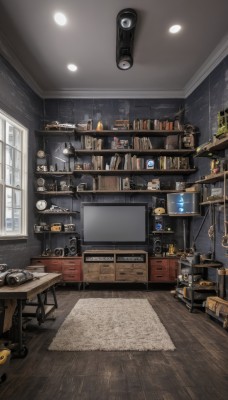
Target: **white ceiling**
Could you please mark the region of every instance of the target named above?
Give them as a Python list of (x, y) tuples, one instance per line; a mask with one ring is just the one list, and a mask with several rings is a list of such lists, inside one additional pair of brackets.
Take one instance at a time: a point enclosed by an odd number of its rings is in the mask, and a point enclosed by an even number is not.
[[(187, 96), (196, 86), (228, 53), (228, 0), (76, 0), (0, 0), (0, 51), (15, 67), (37, 93), (43, 97), (174, 97)], [(135, 9), (139, 15), (135, 33), (134, 52), (134, 65), (129, 71), (122, 71), (117, 68), (115, 59), (116, 45), (116, 17), (119, 11), (129, 7)], [(54, 11), (63, 11), (66, 15), (69, 23), (64, 27), (59, 27), (54, 22), (53, 17)], [(170, 35), (167, 30), (174, 22), (182, 25), (182, 32), (176, 35)], [(70, 73), (65, 67), (71, 61), (79, 67), (77, 73)]]

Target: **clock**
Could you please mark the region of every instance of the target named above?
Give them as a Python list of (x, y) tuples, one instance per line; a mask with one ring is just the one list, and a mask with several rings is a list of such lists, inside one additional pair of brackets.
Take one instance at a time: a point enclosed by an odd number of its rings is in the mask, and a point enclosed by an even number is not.
[(38, 150), (37, 153), (37, 157), (41, 159), (45, 158), (46, 156), (45, 152), (43, 151), (45, 150)]
[(39, 200), (36, 202), (36, 206), (37, 210), (42, 211), (46, 209), (47, 205), (47, 204), (46, 200)]

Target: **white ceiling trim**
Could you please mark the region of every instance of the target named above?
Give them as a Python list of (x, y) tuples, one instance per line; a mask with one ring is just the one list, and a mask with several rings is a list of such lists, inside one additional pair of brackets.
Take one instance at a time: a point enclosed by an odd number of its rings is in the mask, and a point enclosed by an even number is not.
[(183, 98), (185, 93), (181, 90), (177, 91), (156, 91), (122, 90), (108, 90), (110, 89), (102, 90), (97, 89), (95, 90), (90, 90), (86, 89), (86, 90), (80, 89), (82, 90), (65, 90), (49, 92), (44, 92), (44, 99), (59, 98), (75, 98), (94, 99), (98, 98), (111, 99), (145, 99), (154, 98), (152, 99), (161, 98)]
[(226, 35), (219, 44), (210, 55), (198, 70), (189, 81), (186, 85), (184, 89), (184, 97), (187, 98), (203, 81), (219, 64), (228, 54), (228, 35)]

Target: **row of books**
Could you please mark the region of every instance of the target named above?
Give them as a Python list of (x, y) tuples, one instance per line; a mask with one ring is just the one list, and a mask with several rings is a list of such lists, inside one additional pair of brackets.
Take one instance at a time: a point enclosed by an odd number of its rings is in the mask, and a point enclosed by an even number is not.
[(153, 149), (153, 147), (151, 141), (149, 137), (137, 137), (137, 136), (133, 138), (133, 148), (136, 150), (148, 150)]
[(81, 145), (82, 149), (89, 150), (102, 150), (103, 146), (103, 139), (101, 138), (97, 138), (87, 135), (81, 137)]
[(167, 170), (176, 169), (176, 170), (181, 169), (189, 169), (190, 165), (189, 164), (189, 158), (187, 157), (176, 157), (164, 156), (160, 156), (159, 159), (159, 169), (163, 170)]
[[(130, 153), (126, 153), (123, 157), (117, 153), (110, 158), (110, 163), (106, 165), (105, 169), (116, 170), (120, 169), (129, 170), (157, 169), (164, 170), (168, 170), (189, 169), (190, 167), (189, 161), (189, 157), (181, 157), (161, 156), (154, 159), (144, 159), (143, 157), (139, 157), (135, 155), (132, 156)], [(104, 170), (104, 157), (100, 155), (92, 155), (92, 166), (93, 170)]]

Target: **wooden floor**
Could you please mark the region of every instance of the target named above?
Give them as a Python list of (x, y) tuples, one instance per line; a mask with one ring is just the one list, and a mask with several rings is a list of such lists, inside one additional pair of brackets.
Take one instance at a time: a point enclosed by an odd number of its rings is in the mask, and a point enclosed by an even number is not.
[[(228, 398), (228, 333), (218, 323), (213, 321), (205, 314), (199, 310), (190, 313), (184, 304), (175, 299), (171, 294), (169, 289), (151, 288), (148, 292), (143, 288), (112, 288), (102, 287), (96, 288), (89, 286), (85, 291), (79, 291), (73, 287), (64, 287), (57, 290), (59, 307), (56, 312), (56, 321), (47, 321), (39, 327), (36, 320), (31, 321), (24, 333), (29, 352), (25, 359), (12, 359), (7, 372), (8, 376), (6, 381), (0, 385), (0, 398), (6, 400), (137, 400), (224, 400)], [(80, 298), (98, 298), (110, 297), (137, 298), (146, 298), (151, 304), (169, 333), (176, 347), (176, 351), (122, 352), (62, 352), (48, 351), (47, 349), (53, 337), (66, 316)]]

